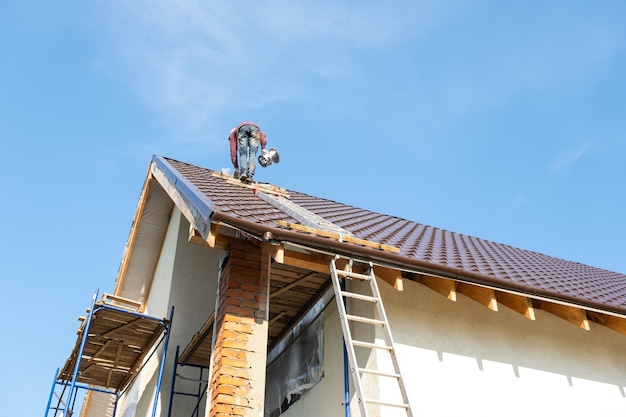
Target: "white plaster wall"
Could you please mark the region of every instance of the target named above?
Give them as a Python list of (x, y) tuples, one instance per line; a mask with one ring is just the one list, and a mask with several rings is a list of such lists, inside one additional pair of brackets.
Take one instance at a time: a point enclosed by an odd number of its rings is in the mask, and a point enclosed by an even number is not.
[[(219, 267), (223, 252), (204, 246), (188, 243), (189, 223), (175, 206), (172, 214), (146, 305), (146, 314), (158, 317), (170, 317), (171, 306), (175, 307), (161, 385), (160, 395), (156, 416), (167, 417), (175, 357), (176, 347), (180, 346), (181, 353), (195, 333), (200, 329), (214, 309)], [(133, 386), (128, 389), (129, 394), (122, 398), (118, 406), (122, 406), (121, 410), (135, 409), (133, 416), (151, 416), (155, 391), (158, 380), (159, 362), (162, 357), (163, 343), (158, 349), (140, 373)], [(176, 382), (176, 391), (197, 392), (199, 388), (198, 383), (189, 379), (199, 379), (199, 369), (187, 367), (178, 367), (178, 373), (186, 378), (179, 378)], [(178, 395), (174, 398), (172, 415), (190, 415), (196, 400), (190, 397)]]
[(404, 375), (416, 415), (447, 416), (470, 411), (486, 416), (566, 415), (571, 416), (626, 416), (626, 400), (624, 389), (626, 382), (626, 336), (592, 323), (590, 332), (583, 330), (555, 316), (540, 310), (536, 312), (536, 320), (532, 321), (501, 305), (497, 313), (459, 294), (456, 302), (452, 302), (423, 286), (412, 282), (405, 282), (406, 293), (395, 292), (388, 285), (382, 285), (387, 313), (390, 317)]
[[(583, 330), (553, 315), (536, 310), (536, 321), (531, 321), (501, 305), (496, 313), (458, 293), (456, 303), (417, 283), (404, 281), (405, 291), (399, 292), (381, 282), (380, 288), (398, 351), (398, 356), (415, 416), (450, 416), (467, 415), (496, 416), (626, 416), (626, 336), (592, 323), (590, 332)], [(283, 415), (287, 416), (344, 416), (344, 410), (340, 405), (343, 393), (343, 365), (340, 324), (335, 310), (325, 318), (325, 375), (324, 380)], [(352, 416), (360, 415), (353, 397)], [(386, 417), (407, 414), (385, 411), (382, 415)], [(368, 384), (365, 390), (376, 390), (375, 384)], [(369, 335), (354, 335), (361, 340)]]

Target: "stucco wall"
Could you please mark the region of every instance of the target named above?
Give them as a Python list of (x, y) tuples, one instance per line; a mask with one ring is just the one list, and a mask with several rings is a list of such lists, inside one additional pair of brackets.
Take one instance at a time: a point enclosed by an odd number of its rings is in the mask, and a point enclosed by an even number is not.
[[(579, 416), (626, 416), (626, 336), (592, 323), (590, 332), (583, 330), (553, 315), (536, 310), (536, 320), (532, 321), (502, 306), (495, 312), (459, 294), (455, 303), (417, 283), (405, 282), (405, 291), (399, 292), (381, 282), (380, 287), (398, 351), (398, 355), (414, 414), (418, 416), (445, 416), (468, 415), (495, 416), (552, 416), (556, 415)], [(324, 380), (283, 415), (287, 416), (343, 416), (343, 364), (338, 317), (334, 308), (325, 321), (325, 375)], [(353, 400), (352, 415), (359, 416), (358, 408)], [(385, 416), (404, 415), (387, 412)], [(374, 388), (372, 383), (366, 389)]]
[[(189, 224), (177, 208), (174, 207), (146, 305), (146, 314), (158, 317), (169, 317), (171, 307), (174, 306), (174, 314), (161, 386), (161, 395), (157, 415), (163, 417), (167, 416), (176, 347), (180, 346), (181, 352), (214, 310), (217, 284), (217, 277), (223, 252), (204, 246), (188, 243)], [(135, 414), (128, 414), (139, 417), (151, 415), (155, 389), (158, 378), (158, 362), (161, 358), (162, 344), (156, 353), (146, 365), (122, 402), (122, 410), (136, 408)], [(200, 375), (198, 369), (187, 367), (178, 367), (178, 373), (186, 378), (177, 378), (176, 391), (198, 392), (198, 383), (190, 380), (198, 379)], [(195, 403), (195, 398), (178, 395), (174, 398), (172, 415), (190, 415)], [(206, 380), (207, 373), (203, 375)]]

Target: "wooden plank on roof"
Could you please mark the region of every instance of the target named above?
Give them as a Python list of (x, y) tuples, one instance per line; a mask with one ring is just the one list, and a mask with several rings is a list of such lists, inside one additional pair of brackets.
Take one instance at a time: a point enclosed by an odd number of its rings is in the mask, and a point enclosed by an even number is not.
[(213, 172), (211, 176), (220, 178), (224, 179), (228, 183), (242, 187), (251, 189), (253, 192), (257, 189), (262, 190), (262, 191), (287, 198), (289, 198), (288, 191), (285, 189), (272, 184), (259, 182), (245, 183), (241, 182), (239, 179), (235, 179), (232, 175), (219, 172)]
[(400, 249), (396, 247), (354, 237), (340, 234), (340, 233), (323, 230), (287, 222), (283, 220), (279, 220), (279, 226), (294, 230), (329, 238), (344, 242), (353, 243), (362, 246), (379, 249), (379, 250), (393, 252), (400, 252)]

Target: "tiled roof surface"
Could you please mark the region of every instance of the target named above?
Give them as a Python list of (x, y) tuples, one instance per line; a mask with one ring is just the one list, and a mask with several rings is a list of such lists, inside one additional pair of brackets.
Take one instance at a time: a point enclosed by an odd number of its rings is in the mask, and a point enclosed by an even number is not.
[[(525, 288), (542, 293), (560, 294), (567, 300), (579, 300), (584, 304), (599, 305), (619, 311), (626, 311), (626, 275), (569, 261), (522, 249), (425, 225), (407, 220), (288, 190), (290, 200), (335, 224), (351, 232), (358, 238), (400, 248), (400, 255), (407, 258), (418, 260), (437, 266), (456, 269), (485, 277), (492, 282), (500, 282), (504, 287)], [(167, 162), (206, 196), (221, 213), (256, 223), (277, 227), (279, 219), (295, 223), (288, 215), (257, 197), (250, 188), (245, 188), (214, 175), (214, 171), (166, 158)]]

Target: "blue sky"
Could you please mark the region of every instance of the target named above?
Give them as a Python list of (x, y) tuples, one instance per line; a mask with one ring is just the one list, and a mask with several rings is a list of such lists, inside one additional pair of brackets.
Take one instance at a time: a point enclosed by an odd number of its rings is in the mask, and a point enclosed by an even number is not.
[(116, 0), (7, 1), (0, 2), (0, 136), (3, 152), (0, 170), (3, 180), (1, 259), (4, 331), (0, 357), (2, 368), (3, 415), (42, 415), (56, 368), (62, 366), (75, 342), (75, 332), (94, 291), (111, 292), (150, 159), (155, 153), (214, 169), (230, 167), (226, 137), (233, 126), (246, 119), (258, 122), (282, 157), (280, 163), (257, 171), (256, 180), (431, 225), (626, 274), (626, 194), (623, 187), (626, 176), (626, 3), (622, 1), (388, 1), (289, 1), (227, 2)]

